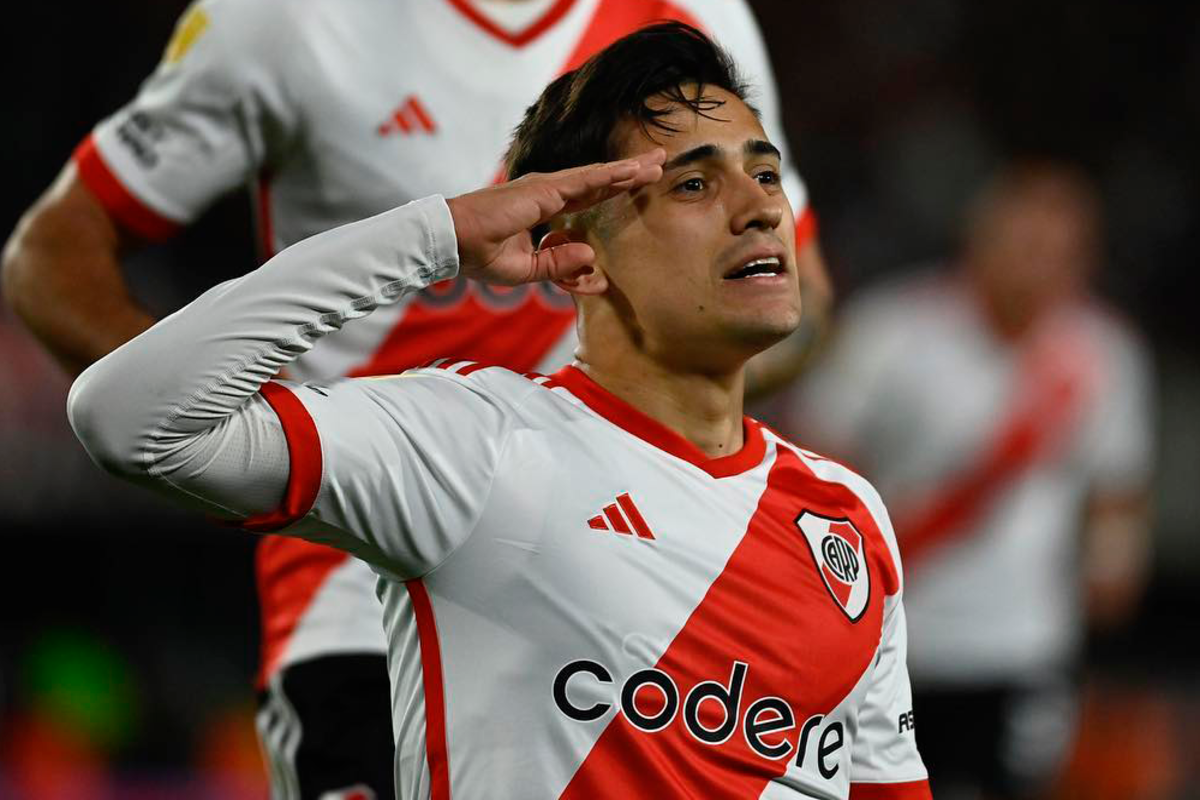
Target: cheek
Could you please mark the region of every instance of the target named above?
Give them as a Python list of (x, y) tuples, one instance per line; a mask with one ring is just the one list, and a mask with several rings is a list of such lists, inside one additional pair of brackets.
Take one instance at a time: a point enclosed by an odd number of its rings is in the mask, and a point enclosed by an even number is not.
[(722, 246), (729, 246), (722, 238), (724, 228), (713, 208), (696, 205), (648, 201), (643, 208), (636, 208), (639, 197), (614, 219), (613, 235), (602, 243), (606, 263), (611, 264), (610, 275), (625, 293), (640, 297), (658, 306), (677, 307), (705, 305), (704, 297), (712, 291), (713, 263)]

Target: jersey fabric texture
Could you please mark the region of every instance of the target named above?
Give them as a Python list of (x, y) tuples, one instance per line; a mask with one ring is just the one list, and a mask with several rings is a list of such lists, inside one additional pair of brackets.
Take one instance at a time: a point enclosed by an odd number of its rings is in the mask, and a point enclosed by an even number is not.
[[(73, 426), (95, 459), (110, 470), (209, 509), (249, 516), (245, 524), (336, 546), (367, 561), (380, 577), (392, 688), (397, 794), (406, 797), (706, 797), (929, 798), (914, 738), (899, 558), (886, 512), (873, 488), (848, 469), (785, 442), (747, 417), (740, 452), (714, 460), (569, 366), (547, 378), (456, 360), (397, 376), (320, 384), (267, 382), (318, 339), (457, 271), (454, 231), (445, 202), (434, 197), (312, 238), (242, 278), (220, 286), (91, 367), (73, 386), (69, 406)], [(190, 358), (164, 358), (186, 344)]]
[(846, 311), (840, 338), (806, 382), (794, 431), (810, 427), (876, 484), (892, 510), (909, 575), (905, 598), (911, 624), (911, 666), (915, 683), (972, 686), (1036, 683), (1044, 675), (1056, 679), (1073, 665), (1083, 630), (1079, 593), (1077, 539), (1086, 497), (1090, 491), (1115, 491), (1147, 484), (1152, 457), (1149, 362), (1139, 341), (1114, 316), (1089, 299), (1066, 307), (1041, 321), (1016, 347), (993, 335), (969, 287), (955, 278), (920, 275), (867, 292)]
[[(218, 196), (247, 183), (255, 189), (263, 251), (267, 256), (308, 236), (433, 193), (452, 196), (496, 181), (512, 129), (545, 85), (619, 37), (655, 20), (680, 19), (706, 29), (726, 47), (755, 87), (766, 133), (785, 150), (773, 80), (759, 31), (747, 6), (739, 0), (561, 0), (540, 3), (541, 14), (513, 30), (467, 0), (200, 0), (183, 17), (160, 65), (131, 103), (100, 124), (74, 155), (82, 178), (118, 221), (146, 238), (158, 239), (191, 222)], [(569, 361), (575, 345), (571, 299), (550, 286), (502, 288), (449, 279), (377, 312), (361, 323), (326, 337), (321, 349), (290, 364), (289, 374), (301, 380), (395, 373), (443, 356), (470, 358), (523, 371), (554, 369)], [(264, 643), (260, 684), (288, 663), (335, 652), (383, 652), (373, 578), (362, 563), (305, 542), (271, 537), (259, 547), (258, 576)], [(796, 208), (801, 244), (814, 233), (804, 186), (785, 157), (784, 187)]]

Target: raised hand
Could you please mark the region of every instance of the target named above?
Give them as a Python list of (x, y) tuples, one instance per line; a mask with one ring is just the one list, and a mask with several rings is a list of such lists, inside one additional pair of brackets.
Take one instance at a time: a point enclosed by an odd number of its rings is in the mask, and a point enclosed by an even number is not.
[(532, 173), (513, 181), (465, 194), (447, 201), (454, 223), (457, 238), (461, 275), (482, 281), (509, 285), (567, 277), (592, 264), (596, 254), (588, 244), (573, 242), (542, 250), (536, 249), (529, 232), (534, 226), (547, 222), (559, 214), (579, 211), (627, 191), (632, 191), (661, 179), (665, 152), (660, 148), (630, 159), (589, 165), (548, 174)]

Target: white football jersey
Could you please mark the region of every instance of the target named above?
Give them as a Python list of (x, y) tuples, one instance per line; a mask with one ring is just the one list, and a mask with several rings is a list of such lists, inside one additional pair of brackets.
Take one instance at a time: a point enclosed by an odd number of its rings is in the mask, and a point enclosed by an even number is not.
[[(569, 366), (547, 378), (457, 360), (391, 377), (304, 384), (266, 383), (274, 373), (329, 334), (457, 270), (455, 239), (448, 208), (435, 197), (313, 238), (246, 276), (215, 289), (88, 369), (71, 390), (71, 423), (97, 462), (129, 478), (207, 507), (254, 514), (246, 524), (339, 547), (369, 562), (377, 573), (389, 646), (398, 794), (405, 797), (724, 798), (930, 798), (913, 731), (900, 565), (886, 510), (871, 486), (844, 467), (791, 445), (747, 417), (741, 451), (715, 460)], [(163, 357), (186, 345), (188, 359)]]
[(1008, 345), (991, 331), (967, 285), (953, 278), (920, 276), (868, 291), (848, 308), (832, 350), (805, 380), (792, 430), (808, 431), (849, 460), (878, 486), (892, 511), (908, 574), (906, 596), (911, 636), (910, 664), (916, 681), (969, 683), (1019, 680), (1066, 667), (1080, 644), (1082, 629), (1077, 551), (1085, 499), (1091, 490), (1125, 490), (1147, 484), (1152, 456), (1149, 365), (1140, 343), (1109, 313), (1090, 300), (1065, 308), (1039, 323), (1019, 346)]
[[(318, 232), (436, 193), (452, 196), (497, 181), (511, 132), (545, 85), (619, 37), (657, 19), (679, 19), (706, 29), (727, 48), (758, 93), (753, 98), (770, 139), (786, 151), (770, 65), (754, 18), (743, 0), (531, 0), (521, 12), (505, 4), (447, 0), (198, 0), (181, 20), (160, 65), (132, 102), (99, 124), (74, 155), (80, 176), (120, 222), (149, 239), (162, 238), (195, 219), (215, 198), (241, 185), (255, 187), (262, 247), (267, 256)], [(452, 279), (380, 311), (360, 324), (329, 336), (320, 350), (290, 364), (289, 373), (300, 380), (395, 373), (442, 356), (469, 358), (525, 371), (554, 369), (570, 361), (575, 346), (572, 301), (552, 286), (502, 288)], [(367, 570), (338, 553), (293, 540), (267, 539), (259, 549), (258, 573), (264, 636), (263, 679), (287, 663), (330, 652), (383, 650), (378, 625), (365, 623), (361, 610), (377, 605)], [(785, 155), (784, 187), (796, 208), (799, 245), (813, 234), (804, 186)]]

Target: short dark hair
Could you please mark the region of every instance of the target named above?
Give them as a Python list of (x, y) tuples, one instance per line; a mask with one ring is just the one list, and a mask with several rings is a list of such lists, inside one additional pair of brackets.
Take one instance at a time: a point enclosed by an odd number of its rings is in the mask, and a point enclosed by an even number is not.
[[(506, 155), (506, 173), (511, 180), (532, 172), (547, 173), (615, 158), (613, 134), (620, 120), (634, 119), (649, 136), (651, 127), (670, 132), (675, 130), (663, 119), (672, 109), (647, 106), (648, 99), (662, 95), (674, 105), (683, 105), (707, 117), (724, 102), (702, 96), (705, 85), (722, 88), (745, 102), (749, 91), (730, 56), (701, 31), (681, 22), (664, 22), (645, 27), (612, 43), (577, 69), (564, 74), (547, 87), (536, 102), (528, 108)], [(684, 85), (698, 86), (693, 96), (686, 95)]]

